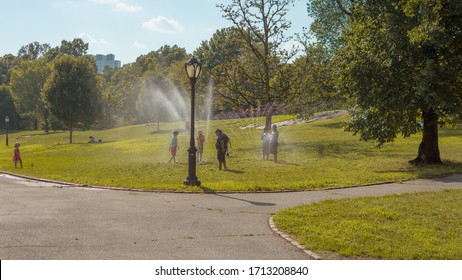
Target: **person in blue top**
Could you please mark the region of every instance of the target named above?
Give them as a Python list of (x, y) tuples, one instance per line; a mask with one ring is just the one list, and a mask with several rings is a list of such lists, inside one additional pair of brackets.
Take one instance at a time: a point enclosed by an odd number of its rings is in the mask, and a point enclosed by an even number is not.
[(169, 163), (173, 160), (175, 163), (176, 161), (176, 153), (178, 149), (179, 151), (178, 141), (177, 137), (179, 133), (175, 130), (174, 132), (173, 130), (173, 137), (172, 137), (170, 145), (169, 150), (171, 154), (171, 159), (170, 157)]

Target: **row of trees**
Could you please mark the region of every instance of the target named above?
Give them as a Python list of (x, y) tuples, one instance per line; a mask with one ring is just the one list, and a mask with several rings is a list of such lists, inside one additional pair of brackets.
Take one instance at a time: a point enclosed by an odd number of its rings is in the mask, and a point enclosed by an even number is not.
[(63, 41), (60, 47), (50, 48), (48, 44), (32, 43), (21, 48), (17, 56), (6, 55), (0, 59), (0, 72), (1, 82), (0, 91), (1, 115), (10, 117), (10, 127), (20, 129), (43, 129), (47, 132), (51, 130), (66, 129), (70, 131), (70, 142), (72, 142), (72, 131), (74, 127), (88, 128), (92, 126), (98, 128), (106, 128), (143, 122), (153, 121), (153, 116), (164, 117), (167, 109), (158, 104), (157, 109), (147, 105), (154, 96), (150, 92), (157, 88), (166, 91), (182, 87), (184, 73), (182, 68), (187, 55), (183, 48), (164, 46), (157, 51), (139, 57), (135, 63), (129, 64), (120, 69), (106, 69), (105, 74), (98, 74), (93, 56), (87, 55), (88, 44), (77, 38), (72, 41)]
[[(224, 16), (234, 24), (235, 29), (229, 30), (225, 37), (237, 40), (227, 41), (233, 52), (227, 54), (229, 63), (213, 68), (212, 79), (219, 82), (217, 93), (234, 103), (254, 104), (256, 100), (272, 105), (281, 105), (295, 113), (306, 116), (312, 114), (313, 110), (337, 107), (341, 104), (349, 109), (351, 118), (348, 129), (365, 140), (375, 140), (379, 146), (392, 141), (400, 134), (406, 137), (422, 130), (423, 136), (414, 163), (441, 163), (438, 142), (438, 126), (444, 124), (455, 124), (461, 120), (462, 110), (462, 16), (462, 2), (446, 0), (409, 0), (405, 1), (385, 0), (307, 0), (308, 14), (315, 19), (309, 31), (318, 39), (318, 43), (308, 44), (299, 37), (298, 41), (304, 48), (304, 55), (293, 60), (293, 53), (284, 50), (280, 47), (289, 40), (283, 34), (291, 24), (283, 18), (293, 1), (249, 0), (234, 0), (228, 5), (218, 5)], [(267, 127), (271, 121), (271, 110), (267, 116)]]
[[(63, 126), (71, 130), (75, 126), (89, 126), (91, 119), (99, 128), (163, 120), (169, 117), (168, 110), (172, 110), (172, 106), (164, 106), (175, 103), (167, 93), (177, 91), (184, 99), (188, 99), (187, 90), (189, 84), (184, 72), (184, 63), (189, 57), (185, 50), (177, 46), (164, 46), (157, 50), (141, 56), (133, 63), (124, 65), (121, 69), (106, 69), (105, 73), (93, 79), (85, 79), (95, 83), (96, 90), (78, 94), (84, 99), (90, 99), (89, 93), (99, 95), (100, 106), (95, 105), (86, 111), (78, 110), (83, 115), (76, 120), (65, 120), (58, 110), (68, 103), (77, 103), (76, 97), (59, 100), (51, 99), (47, 87), (52, 82), (46, 82), (53, 77), (60, 77), (59, 71), (64, 68), (58, 65), (61, 56), (69, 56), (84, 60), (88, 46), (79, 38), (71, 42), (63, 41), (60, 47), (52, 48), (48, 45), (35, 42), (21, 48), (17, 57), (5, 56), (0, 61), (3, 77), (2, 82), (10, 86), (15, 108), (19, 119), (16, 123), (26, 128), (43, 128), (47, 131)], [(293, 64), (289, 61), (293, 60), (296, 50), (286, 50), (282, 47), (290, 38), (283, 36), (291, 24), (284, 17), (294, 1), (290, 0), (282, 1), (234, 1), (229, 5), (218, 5), (224, 16), (234, 23), (235, 27), (218, 30), (209, 41), (204, 41), (194, 52), (204, 66), (203, 74), (197, 86), (199, 116), (204, 115), (206, 109), (205, 94), (213, 88), (214, 112), (218, 113), (232, 110), (252, 108), (265, 108), (263, 115), (267, 116), (267, 126), (271, 125), (271, 118), (276, 108), (286, 108), (303, 90), (304, 70), (307, 66), (306, 59), (301, 59)], [(78, 84), (69, 84), (72, 86), (78, 88)], [(56, 107), (49, 102), (57, 102)], [(100, 111), (96, 115), (91, 110)], [(182, 116), (188, 116), (187, 112), (183, 112)]]
[(6, 55), (0, 61), (0, 75), (2, 84), (0, 89), (2, 93), (0, 97), (2, 116), (9, 116), (11, 128), (20, 128), (28, 122), (37, 130), (40, 123), (47, 132), (50, 128), (55, 129), (66, 127), (71, 131), (78, 124), (89, 124), (97, 118), (97, 114), (93, 114), (98, 103), (91, 100), (99, 97), (97, 83), (95, 63), (90, 57), (84, 56), (89, 45), (78, 39), (71, 41), (63, 41), (60, 47), (52, 48), (47, 44), (40, 45), (37, 41), (21, 48), (18, 52), (18, 56)]
[[(348, 129), (360, 135), (362, 140), (374, 140), (380, 145), (392, 141), (400, 134), (407, 136), (423, 130), (423, 136), (415, 162), (441, 163), (438, 145), (438, 124), (459, 122), (461, 116), (462, 94), (462, 45), (462, 2), (446, 0), (409, 0), (405, 1), (383, 0), (307, 0), (307, 9), (314, 22), (306, 33), (292, 37), (286, 36), (290, 23), (285, 16), (295, 0), (233, 0), (217, 7), (234, 26), (216, 31), (210, 40), (202, 42), (193, 54), (204, 64), (203, 75), (196, 86), (199, 116), (205, 109), (205, 95), (212, 85), (215, 114), (245, 108), (265, 108), (266, 126), (270, 125), (273, 112), (277, 109), (307, 117), (317, 111), (349, 107), (351, 119)], [(152, 101), (171, 98), (161, 92), (177, 91), (179, 95), (187, 98), (188, 81), (184, 73), (184, 63), (189, 57), (185, 50), (177, 46), (165, 46), (140, 57), (133, 63), (124, 65), (121, 69), (107, 69), (103, 75), (95, 74), (96, 92), (100, 102), (97, 126), (106, 127), (160, 120), (168, 118), (166, 103), (173, 104), (173, 100), (157, 103)], [(16, 57), (9, 55), (0, 58), (0, 83), (9, 86), (0, 88), (2, 113), (12, 115), (14, 110), (22, 120), (28, 120), (35, 125), (52, 126), (54, 118), (62, 122), (63, 118), (51, 105), (48, 80), (57, 69), (56, 64), (63, 55), (83, 58), (88, 46), (77, 39), (71, 42), (64, 41), (58, 48), (33, 43), (21, 49)], [(283, 47), (291, 40), (297, 40), (299, 48), (289, 49)], [(30, 73), (26, 80), (38, 82), (20, 83), (23, 73)], [(317, 40), (309, 39), (311, 33)]]

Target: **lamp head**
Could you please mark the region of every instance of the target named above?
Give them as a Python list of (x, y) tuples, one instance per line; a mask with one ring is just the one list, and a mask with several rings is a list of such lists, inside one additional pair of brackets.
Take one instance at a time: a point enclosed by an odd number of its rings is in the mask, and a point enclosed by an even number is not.
[(202, 65), (193, 55), (185, 64), (185, 70), (187, 74), (190, 79), (195, 78), (196, 78), (200, 75), (201, 71)]

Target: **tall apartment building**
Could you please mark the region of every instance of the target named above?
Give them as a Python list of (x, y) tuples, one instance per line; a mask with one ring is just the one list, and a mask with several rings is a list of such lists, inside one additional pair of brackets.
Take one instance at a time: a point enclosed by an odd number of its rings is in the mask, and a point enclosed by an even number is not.
[(104, 69), (106, 66), (110, 68), (120, 68), (121, 66), (121, 61), (117, 60), (115, 60), (115, 55), (113, 54), (101, 55), (103, 54), (97, 54), (95, 56), (97, 68), (99, 73), (103, 73)]

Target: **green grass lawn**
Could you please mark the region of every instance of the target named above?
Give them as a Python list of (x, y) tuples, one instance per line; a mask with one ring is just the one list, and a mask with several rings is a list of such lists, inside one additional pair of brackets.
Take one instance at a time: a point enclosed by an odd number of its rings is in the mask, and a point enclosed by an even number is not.
[[(69, 132), (46, 133), (34, 131), (20, 131), (9, 134), (10, 147), (1, 146), (0, 168), (5, 171), (31, 176), (83, 184), (152, 190), (195, 191), (257, 191), (308, 190), (438, 176), (462, 172), (462, 128), (441, 128), (440, 133), (440, 149), (444, 165), (412, 167), (407, 161), (416, 156), (421, 135), (400, 139), (379, 149), (372, 143), (358, 141), (359, 137), (343, 130), (342, 122), (346, 120), (345, 116), (337, 119), (280, 127), (279, 163), (261, 159), (260, 130), (253, 128), (242, 129), (242, 127), (254, 124), (263, 125), (263, 118), (238, 119), (222, 121), (197, 122), (196, 130), (203, 130), (206, 137), (204, 157), (205, 161), (197, 165), (197, 176), (202, 183), (202, 187), (185, 187), (182, 183), (187, 176), (187, 149), (189, 145), (189, 135), (183, 131), (184, 123), (161, 123), (159, 132), (156, 124), (139, 125), (99, 131), (74, 131), (74, 144), (68, 144)], [(216, 128), (220, 128), (231, 137), (232, 144), (228, 165), (229, 171), (218, 171), (214, 141)], [(180, 149), (177, 156), (178, 163), (168, 163), (170, 156), (168, 149), (173, 129), (180, 130), (179, 141)], [(24, 169), (15, 169), (11, 160), (15, 140), (20, 142)], [(103, 143), (93, 144), (87, 143), (90, 135), (103, 139)], [(291, 116), (275, 116), (273, 122), (291, 119)]]
[(416, 193), (375, 197), (334, 200), (327, 200), (317, 203), (284, 210), (274, 215), (274, 220), (278, 228), (289, 234), (306, 248), (315, 252), (326, 258), (383, 259), (402, 260), (411, 259), (424, 260), (435, 259), (442, 260), (447, 259), (462, 260), (462, 252), (462, 191), (457, 189), (437, 192)]

